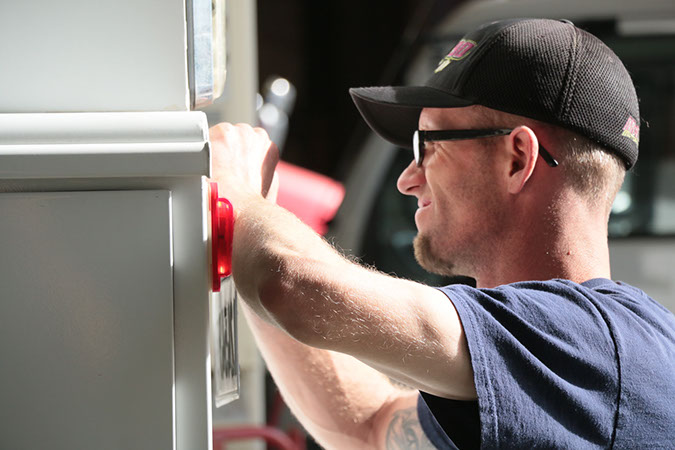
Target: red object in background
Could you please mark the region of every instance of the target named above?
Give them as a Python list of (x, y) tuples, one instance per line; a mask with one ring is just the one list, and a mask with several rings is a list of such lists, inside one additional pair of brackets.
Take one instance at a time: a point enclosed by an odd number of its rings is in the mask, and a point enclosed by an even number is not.
[(241, 426), (243, 427), (223, 428), (213, 430), (213, 446), (214, 450), (222, 450), (226, 448), (225, 444), (231, 441), (249, 439), (262, 439), (273, 447), (282, 450), (304, 450), (305, 446), (303, 441), (297, 442), (280, 430), (276, 428), (263, 426)]
[(232, 205), (227, 199), (218, 197), (218, 184), (211, 181), (210, 186), (211, 235), (212, 243), (212, 288), (213, 292), (220, 292), (221, 279), (230, 275), (232, 263), (232, 249), (234, 222), (234, 217)]
[(342, 184), (330, 178), (312, 171), (281, 161), (277, 166), (277, 172), (279, 179), (279, 192), (277, 200), (278, 204), (293, 213), (301, 220), (320, 234), (325, 234), (328, 228), (328, 224), (335, 215), (344, 198), (345, 190)]

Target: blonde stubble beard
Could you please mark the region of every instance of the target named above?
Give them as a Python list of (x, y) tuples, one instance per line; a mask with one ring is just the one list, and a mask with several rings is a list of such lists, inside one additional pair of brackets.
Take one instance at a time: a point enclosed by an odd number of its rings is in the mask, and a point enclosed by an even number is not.
[(431, 239), (428, 235), (418, 233), (414, 239), (413, 244), (415, 258), (420, 266), (429, 272), (444, 276), (452, 276), (459, 275), (455, 269), (455, 264), (451, 261), (443, 258), (434, 251), (434, 246), (431, 241)]
[[(498, 240), (503, 237), (504, 230), (497, 226), (491, 226), (470, 236), (458, 246), (457, 242), (450, 244), (454, 239), (446, 243), (441, 237), (428, 232), (418, 232), (413, 241), (414, 256), (419, 265), (428, 272), (447, 277), (466, 276), (476, 278), (481, 268), (488, 264), (497, 255), (489, 250), (498, 248)], [(497, 214), (493, 217), (503, 217)], [(497, 219), (494, 223), (500, 223)], [(484, 225), (487, 220), (483, 220)], [(483, 236), (482, 240), (479, 236)]]

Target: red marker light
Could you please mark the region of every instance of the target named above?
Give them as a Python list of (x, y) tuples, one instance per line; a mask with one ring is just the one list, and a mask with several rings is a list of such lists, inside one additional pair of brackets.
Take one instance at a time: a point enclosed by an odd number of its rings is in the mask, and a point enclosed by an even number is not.
[(234, 218), (232, 205), (226, 198), (218, 198), (218, 188), (217, 183), (211, 181), (210, 187), (211, 230), (212, 248), (212, 288), (213, 292), (219, 292), (220, 288), (221, 278), (227, 277), (231, 274), (232, 254), (232, 244), (234, 224)]

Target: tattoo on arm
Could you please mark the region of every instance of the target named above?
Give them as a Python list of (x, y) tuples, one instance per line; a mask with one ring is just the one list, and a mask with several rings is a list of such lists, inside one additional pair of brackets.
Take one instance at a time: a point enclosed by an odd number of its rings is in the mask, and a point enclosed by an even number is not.
[(435, 449), (434, 445), (429, 441), (424, 432), (419, 421), (416, 408), (412, 407), (395, 412), (389, 425), (386, 438), (386, 450), (431, 450)]

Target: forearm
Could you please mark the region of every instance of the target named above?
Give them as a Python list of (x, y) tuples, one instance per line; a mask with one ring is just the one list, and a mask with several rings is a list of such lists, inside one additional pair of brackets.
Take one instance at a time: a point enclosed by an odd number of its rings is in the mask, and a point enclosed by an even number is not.
[(392, 385), (386, 377), (357, 360), (347, 355), (309, 347), (295, 340), (279, 329), (263, 321), (245, 305), (243, 309), (267, 365), (289, 408), (316, 440), (326, 448), (372, 448), (380, 435), (374, 427), (376, 417), (383, 408), (403, 393)]
[(351, 264), (339, 254), (319, 236), (290, 213), (279, 207), (260, 198), (253, 197), (237, 209), (233, 255), (233, 275), (238, 289), (248, 305), (264, 320), (284, 329), (295, 338), (307, 343), (300, 335), (309, 330), (313, 330), (313, 335), (321, 335), (319, 327), (324, 321), (327, 311), (326, 304), (331, 282), (331, 273), (344, 272)]
[(415, 388), (439, 395), (462, 399), (474, 396), (472, 374), (459, 319), (450, 301), (439, 291), (410, 281), (393, 278), (350, 262), (291, 214), (265, 200), (253, 198), (240, 208), (236, 221), (233, 260), (233, 275), (240, 293), (249, 306), (266, 321), (281, 328), (298, 341), (310, 346), (348, 354), (393, 378)]

